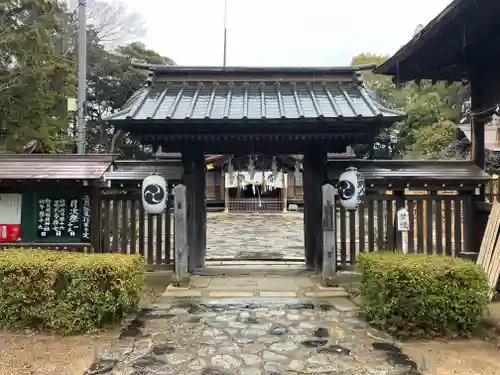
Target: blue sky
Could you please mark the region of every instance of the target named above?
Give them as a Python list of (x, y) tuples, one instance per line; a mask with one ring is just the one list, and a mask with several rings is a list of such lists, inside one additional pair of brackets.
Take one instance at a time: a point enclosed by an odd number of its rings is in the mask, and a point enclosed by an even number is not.
[[(360, 52), (391, 54), (409, 40), (418, 24), (426, 24), (449, 4), (450, 0), (279, 0), (228, 0), (227, 27), (228, 31), (227, 66), (332, 66), (349, 64), (352, 57)], [(205, 66), (222, 66), (223, 45), (224, 0), (124, 0), (130, 9), (141, 14), (147, 26), (147, 35), (141, 40), (149, 47), (175, 60), (180, 65)]]

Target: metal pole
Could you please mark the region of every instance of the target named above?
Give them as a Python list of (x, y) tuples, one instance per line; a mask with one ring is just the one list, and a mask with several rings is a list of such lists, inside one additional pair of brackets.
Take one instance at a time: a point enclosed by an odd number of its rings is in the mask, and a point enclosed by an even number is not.
[(86, 0), (79, 0), (78, 5), (78, 78), (78, 135), (77, 148), (78, 154), (85, 154), (86, 124), (86, 110), (87, 74), (87, 44), (86, 21)]
[(224, 31), (223, 50), (223, 67), (226, 67), (227, 55), (227, 0), (224, 0)]

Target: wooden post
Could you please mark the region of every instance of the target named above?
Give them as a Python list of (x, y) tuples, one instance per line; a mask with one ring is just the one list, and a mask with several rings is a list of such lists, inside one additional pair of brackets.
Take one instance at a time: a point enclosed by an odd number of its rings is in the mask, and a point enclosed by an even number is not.
[(188, 244), (189, 248), (188, 267), (189, 272), (193, 272), (198, 267), (204, 267), (206, 243), (206, 216), (205, 193), (205, 176), (204, 155), (196, 149), (195, 151), (182, 152), (182, 161), (184, 169), (183, 182), (186, 186), (187, 215), (188, 227)]
[(92, 239), (93, 251), (97, 253), (101, 253), (105, 251), (102, 247), (102, 243), (101, 239), (102, 235), (102, 226), (101, 203), (101, 188), (98, 186), (93, 186), (91, 189), (91, 237)]
[(492, 175), (492, 198), (491, 203), (496, 202), (494, 201), (499, 201), (499, 195), (498, 197), (499, 191), (499, 177), (497, 174), (493, 174), (495, 175)]
[(175, 229), (174, 234), (175, 242), (175, 264), (173, 282), (174, 286), (180, 287), (189, 284), (188, 265), (188, 254), (189, 248), (188, 244), (187, 221), (187, 213), (186, 186), (179, 184), (173, 188), (174, 202), (174, 211)]
[[(471, 134), (472, 162), (479, 167), (484, 170), (485, 164), (485, 123), (486, 121), (484, 117), (480, 116), (471, 116)], [(474, 112), (479, 111), (485, 107), (483, 91), (482, 92), (483, 83), (479, 79), (478, 74), (473, 74), (470, 80), (471, 90), (471, 111)], [(474, 194), (474, 201), (479, 201), (483, 202), (485, 198), (485, 187), (483, 183), (478, 188), (478, 194)]]
[(236, 171), (236, 196), (237, 200), (239, 200), (241, 196), (241, 192), (239, 180), (239, 171)]
[(207, 218), (206, 211), (206, 198), (205, 194), (206, 186), (206, 175), (204, 158), (204, 154), (201, 152), (197, 152), (194, 156), (194, 201), (194, 219), (196, 222), (196, 234), (195, 247), (196, 251), (195, 260), (195, 267), (200, 268), (205, 267), (206, 247), (206, 231), (207, 233), (206, 222)]
[(322, 197), (323, 207), (322, 211), (323, 225), (323, 248), (322, 271), (322, 285), (326, 287), (330, 285), (331, 278), (336, 274), (336, 262), (337, 258), (336, 245), (335, 220), (336, 216), (335, 207), (335, 188), (330, 184), (326, 184), (322, 186)]
[[(393, 221), (393, 226), (394, 234), (387, 234), (394, 236), (395, 251), (396, 250), (402, 251), (405, 239), (404, 231), (399, 230), (397, 216), (398, 218), (398, 212), (400, 209), (405, 207), (405, 199), (404, 190), (396, 190), (392, 193), (396, 196), (396, 204), (394, 216)], [(390, 205), (393, 202), (388, 201)]]
[(229, 212), (229, 187), (232, 182), (233, 181), (229, 181), (229, 177), (226, 182), (226, 179), (227, 171), (223, 170), (224, 180), (224, 212), (227, 213)]
[(288, 204), (288, 178), (286, 173), (282, 172), (282, 181), (283, 187), (281, 191), (282, 191), (283, 197), (282, 196), (283, 202), (283, 212), (287, 212)]
[(303, 162), (304, 170), (303, 174), (304, 184), (304, 231), (306, 264), (310, 267), (315, 267), (319, 270), (322, 266), (323, 262), (322, 242), (323, 238), (322, 233), (322, 200), (321, 196), (322, 192), (322, 186), (325, 182), (326, 178), (326, 170), (327, 154), (321, 150), (308, 150), (304, 155)]
[(222, 168), (220, 171), (220, 186), (219, 199), (224, 199), (225, 193), (225, 176), (224, 171)]

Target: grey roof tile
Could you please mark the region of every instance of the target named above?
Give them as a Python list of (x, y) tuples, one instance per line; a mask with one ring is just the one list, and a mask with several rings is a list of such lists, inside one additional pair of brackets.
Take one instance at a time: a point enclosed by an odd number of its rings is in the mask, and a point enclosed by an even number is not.
[(94, 154), (83, 155), (71, 154), (0, 154), (0, 180), (97, 180), (102, 178), (104, 174), (112, 165), (118, 155)]
[(319, 81), (299, 82), (278, 81), (274, 82), (207, 82), (186, 81), (182, 82), (158, 82), (135, 93), (126, 104), (123, 110), (109, 116), (106, 120), (110, 121), (131, 120), (181, 121), (198, 120), (237, 120), (314, 119), (371, 118), (390, 118), (396, 120), (404, 117), (405, 113), (386, 108), (372, 98), (362, 86), (354, 82), (323, 82)]
[(150, 175), (158, 174), (170, 181), (177, 181), (181, 179), (183, 171), (183, 168), (180, 162), (180, 158), (178, 159), (173, 159), (169, 162), (152, 160), (144, 161), (126, 160), (128, 161), (115, 161), (116, 168), (115, 170), (106, 172), (104, 175), (104, 180), (117, 181), (140, 181)]
[(489, 180), (490, 176), (483, 170), (469, 161), (432, 161), (410, 160), (353, 160), (347, 161), (337, 160), (328, 162), (328, 176), (331, 180), (335, 180), (344, 171), (346, 167), (352, 166), (356, 167), (364, 176), (367, 181), (382, 180), (391, 180), (391, 182), (398, 180), (406, 182), (419, 181), (424, 180), (429, 181), (434, 180), (440, 182), (453, 183), (471, 181), (484, 182)]

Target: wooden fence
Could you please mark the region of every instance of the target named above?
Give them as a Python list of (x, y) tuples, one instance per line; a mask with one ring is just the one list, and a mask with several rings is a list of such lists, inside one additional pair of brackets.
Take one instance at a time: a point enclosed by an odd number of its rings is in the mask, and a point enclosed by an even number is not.
[(104, 190), (101, 196), (100, 223), (101, 232), (100, 239), (100, 252), (118, 252), (128, 254), (140, 254), (144, 256), (148, 264), (162, 265), (172, 263), (173, 236), (172, 203), (171, 197), (168, 203), (168, 208), (163, 215), (150, 215), (145, 212), (141, 199), (140, 191), (135, 190)]
[[(467, 251), (470, 235), (472, 215), (472, 194), (466, 193), (433, 191), (416, 193), (408, 192), (404, 195), (388, 191), (368, 194), (364, 203), (356, 212), (349, 212), (343, 208), (338, 209), (336, 218), (338, 259), (339, 265), (355, 264), (358, 252), (389, 250), (405, 247), (408, 252), (419, 253), (444, 254), (458, 257), (462, 251)], [(161, 215), (147, 215), (143, 209), (139, 189), (128, 190), (105, 189), (101, 196), (100, 225), (101, 231), (98, 252), (119, 252), (129, 254), (142, 254), (149, 265), (173, 265), (174, 231), (170, 198), (168, 211)], [(409, 213), (410, 223), (410, 231), (402, 234), (395, 229), (395, 215), (399, 207), (406, 207)]]
[[(471, 195), (454, 192), (428, 192), (417, 194), (396, 195), (391, 192), (369, 194), (362, 205), (354, 212), (350, 212), (341, 207), (338, 211), (336, 228), (337, 232), (337, 248), (339, 252), (339, 265), (355, 264), (358, 252), (368, 252), (385, 250), (404, 249), (410, 253), (443, 254), (453, 256), (459, 256), (462, 252), (467, 250), (470, 238), (470, 221), (473, 216)], [(410, 228), (408, 232), (399, 232), (396, 227), (395, 218), (397, 210), (404, 206), (409, 212)]]
[(284, 201), (280, 198), (230, 198), (228, 201), (228, 211), (247, 212), (282, 212), (284, 208)]

